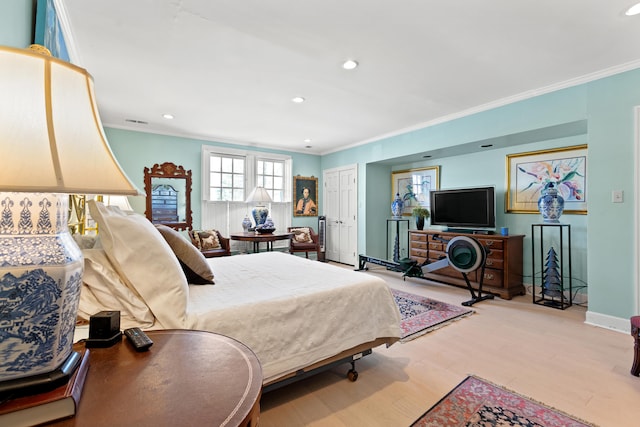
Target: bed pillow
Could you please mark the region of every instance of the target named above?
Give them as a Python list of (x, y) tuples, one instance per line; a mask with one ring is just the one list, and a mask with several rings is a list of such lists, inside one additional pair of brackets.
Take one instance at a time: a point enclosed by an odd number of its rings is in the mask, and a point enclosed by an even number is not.
[(313, 243), (313, 240), (310, 233), (310, 229), (307, 227), (303, 227), (299, 228), (296, 228), (291, 230), (294, 234), (293, 238), (295, 242), (300, 243)]
[(101, 242), (107, 256), (124, 283), (140, 295), (155, 317), (161, 328), (181, 328), (185, 327), (188, 295), (188, 284), (179, 262), (166, 241), (147, 218), (137, 213), (125, 213), (116, 207), (106, 207), (101, 203), (91, 199), (88, 203), (92, 217), (98, 224)]
[(169, 245), (180, 263), (189, 284), (214, 284), (214, 274), (202, 253), (181, 234), (172, 228), (158, 223), (156, 227)]
[(120, 311), (121, 323), (121, 328), (125, 329), (132, 327), (148, 328), (153, 326), (155, 320), (149, 308), (140, 297), (127, 287), (113, 267), (104, 251), (99, 249), (87, 249), (83, 251), (84, 261), (84, 272), (78, 311), (78, 317), (83, 320), (89, 321), (91, 316), (101, 311)]
[(191, 238), (195, 245), (198, 249), (203, 251), (205, 250), (220, 249), (221, 247), (216, 230), (192, 230), (191, 234)]

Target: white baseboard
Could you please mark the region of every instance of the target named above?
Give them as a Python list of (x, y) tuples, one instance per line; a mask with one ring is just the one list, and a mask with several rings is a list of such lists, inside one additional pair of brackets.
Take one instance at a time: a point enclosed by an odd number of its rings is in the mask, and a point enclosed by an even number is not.
[(585, 324), (587, 324), (627, 334), (630, 334), (630, 320), (627, 318), (623, 318), (615, 317), (603, 314), (590, 311), (587, 311), (585, 320)]

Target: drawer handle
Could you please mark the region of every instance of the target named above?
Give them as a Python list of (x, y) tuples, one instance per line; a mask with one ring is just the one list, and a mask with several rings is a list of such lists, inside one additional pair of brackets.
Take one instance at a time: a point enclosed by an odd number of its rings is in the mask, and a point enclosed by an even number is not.
[(492, 280), (494, 277), (494, 275), (490, 273), (485, 273), (484, 278), (490, 280)]
[(487, 246), (492, 246), (494, 243), (494, 241), (492, 240), (488, 240), (485, 242)]
[(486, 260), (485, 264), (488, 266), (492, 266), (493, 264), (493, 260)]

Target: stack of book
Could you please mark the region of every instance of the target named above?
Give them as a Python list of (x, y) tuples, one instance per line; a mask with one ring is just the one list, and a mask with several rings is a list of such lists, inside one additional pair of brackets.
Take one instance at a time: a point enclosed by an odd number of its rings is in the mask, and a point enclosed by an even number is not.
[(66, 384), (47, 392), (20, 397), (0, 403), (0, 425), (13, 427), (24, 426), (32, 426), (75, 415), (81, 396), (89, 364), (89, 350), (85, 349), (79, 366)]

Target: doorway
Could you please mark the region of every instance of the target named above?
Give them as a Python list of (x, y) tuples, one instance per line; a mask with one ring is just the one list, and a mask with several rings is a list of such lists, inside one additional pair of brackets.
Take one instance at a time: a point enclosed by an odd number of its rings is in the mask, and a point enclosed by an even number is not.
[(357, 208), (358, 204), (357, 195), (357, 164), (323, 171), (323, 210), (326, 217), (326, 259), (345, 264), (355, 266), (357, 261)]

